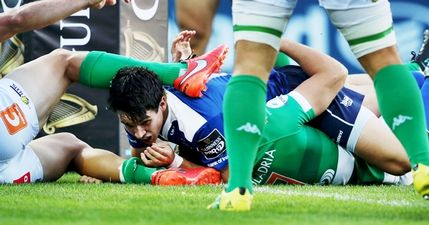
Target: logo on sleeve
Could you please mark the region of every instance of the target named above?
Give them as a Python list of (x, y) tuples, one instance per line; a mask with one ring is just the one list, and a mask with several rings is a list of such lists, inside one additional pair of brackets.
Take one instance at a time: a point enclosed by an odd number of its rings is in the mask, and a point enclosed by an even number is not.
[(4, 110), (0, 112), (0, 116), (7, 129), (9, 133), (9, 134), (13, 135), (23, 129), (27, 126), (27, 121), (22, 111), (19, 106), (15, 103), (14, 104), (8, 107)]
[(268, 101), (266, 104), (267, 107), (272, 108), (274, 109), (279, 108), (283, 106), (287, 103), (288, 99), (288, 96), (286, 95), (279, 95), (281, 96), (276, 96), (276, 97)]
[(206, 159), (210, 159), (215, 158), (221, 154), (226, 151), (225, 139), (220, 132), (216, 129), (214, 129), (208, 136), (198, 141), (197, 144), (198, 151), (199, 151), (204, 155)]

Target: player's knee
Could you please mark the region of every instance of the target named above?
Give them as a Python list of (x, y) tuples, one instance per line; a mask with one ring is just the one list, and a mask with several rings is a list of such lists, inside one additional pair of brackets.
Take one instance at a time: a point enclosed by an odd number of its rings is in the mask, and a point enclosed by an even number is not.
[(71, 56), (72, 52), (70, 50), (62, 49), (59, 48), (54, 50), (50, 53), (48, 54), (51, 56), (57, 59), (64, 60), (66, 60)]
[(66, 68), (68, 64), (68, 60), (72, 54), (72, 52), (68, 50), (64, 49), (56, 49), (54, 50), (48, 54), (48, 58), (49, 57), (51, 61), (55, 62), (55, 66), (56, 64), (59, 68), (60, 67)]
[(65, 133), (61, 133), (55, 134), (59, 140), (64, 143), (68, 143), (66, 144), (63, 150), (66, 151), (63, 153), (68, 154), (75, 155), (80, 153), (83, 149), (89, 147), (89, 145), (75, 136), (74, 134), (63, 132)]
[(391, 162), (391, 171), (388, 172), (392, 174), (393, 175), (395, 175), (400, 176), (405, 174), (411, 170), (411, 166), (409, 161), (408, 158), (397, 158)]

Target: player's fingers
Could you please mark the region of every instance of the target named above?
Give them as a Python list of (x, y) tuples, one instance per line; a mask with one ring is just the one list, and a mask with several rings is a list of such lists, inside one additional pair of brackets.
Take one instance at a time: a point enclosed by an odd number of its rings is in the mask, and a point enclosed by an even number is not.
[(116, 5), (116, 0), (107, 0), (106, 3), (107, 5), (111, 6)]
[(168, 148), (169, 147), (163, 144), (159, 144), (155, 143), (149, 148), (152, 150), (165, 157), (169, 155), (169, 151), (172, 151)]
[(99, 3), (93, 6), (93, 8), (98, 9), (102, 9), (104, 6), (106, 2), (104, 0)]
[(160, 156), (156, 155), (157, 153), (149, 149), (147, 149), (151, 147), (149, 147), (142, 153), (144, 153), (146, 157), (150, 160), (151, 164), (151, 166), (156, 166), (162, 163)]
[(84, 183), (94, 183), (98, 184), (103, 182), (102, 181), (98, 179), (84, 175), (80, 177), (79, 182)]
[(166, 156), (163, 154), (165, 154), (160, 148), (156, 148), (148, 147), (146, 150), (155, 160), (160, 161), (164, 161), (166, 160)]
[(183, 35), (178, 35), (178, 37), (177, 35), (173, 41), (173, 43), (175, 43), (181, 40), (182, 38), (183, 40)]
[(151, 164), (151, 160), (146, 157), (146, 155), (142, 152), (140, 155), (141, 160), (143, 161), (144, 165), (148, 166), (152, 166)]

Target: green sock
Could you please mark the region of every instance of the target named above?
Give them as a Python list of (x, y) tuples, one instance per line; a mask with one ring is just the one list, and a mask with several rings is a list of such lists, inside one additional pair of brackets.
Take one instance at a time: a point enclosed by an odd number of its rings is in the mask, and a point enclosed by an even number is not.
[(426, 133), (426, 124), (421, 95), (414, 79), (405, 65), (392, 65), (383, 68), (375, 75), (374, 83), (381, 113), (387, 123), (406, 150), (408, 156), (413, 167), (419, 162), (429, 166), (429, 150), (428, 139)]
[(237, 187), (243, 187), (248, 188), (251, 193), (253, 192), (251, 176), (258, 145), (264, 125), (265, 119), (266, 85), (260, 78), (254, 76), (244, 75), (232, 77), (229, 82), (225, 93), (223, 106), (224, 114), (224, 130), (226, 138), (226, 143), (229, 160), (229, 179), (227, 188), (227, 192), (231, 191)]
[(81, 65), (80, 72), (80, 83), (90, 87), (103, 88), (110, 88), (110, 82), (117, 72), (120, 69), (127, 66), (140, 66), (145, 67), (157, 74), (165, 85), (173, 85), (174, 80), (179, 76), (181, 69), (186, 69), (187, 65), (183, 63), (164, 63), (140, 61), (129, 57), (97, 51), (91, 51), (84, 59)]
[(410, 71), (421, 71), (419, 64), (415, 63), (417, 62), (412, 61), (410, 62), (405, 64)]
[(288, 65), (290, 65), (290, 61), (289, 57), (284, 53), (285, 52), (279, 51), (278, 55), (277, 55), (274, 67), (280, 67)]
[(140, 184), (140, 183), (147, 184), (151, 184), (151, 182), (152, 174), (158, 170), (156, 168), (152, 168), (146, 167), (141, 159), (136, 157), (132, 157), (131, 159), (125, 160), (121, 166), (121, 172), (125, 183), (129, 183)]

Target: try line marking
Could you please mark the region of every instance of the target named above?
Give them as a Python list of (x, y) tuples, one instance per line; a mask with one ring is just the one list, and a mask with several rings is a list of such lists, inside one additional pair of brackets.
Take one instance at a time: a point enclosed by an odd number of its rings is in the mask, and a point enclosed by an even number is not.
[(365, 198), (361, 196), (351, 196), (346, 194), (332, 193), (324, 193), (308, 191), (286, 190), (278, 190), (268, 187), (255, 187), (255, 192), (278, 194), (292, 196), (302, 196), (320, 198), (330, 198), (335, 200), (344, 201), (349, 201), (365, 203), (370, 204), (375, 204), (387, 206), (411, 207), (429, 207), (429, 202), (422, 200), (422, 202), (411, 201), (403, 200), (381, 200), (371, 199)]

